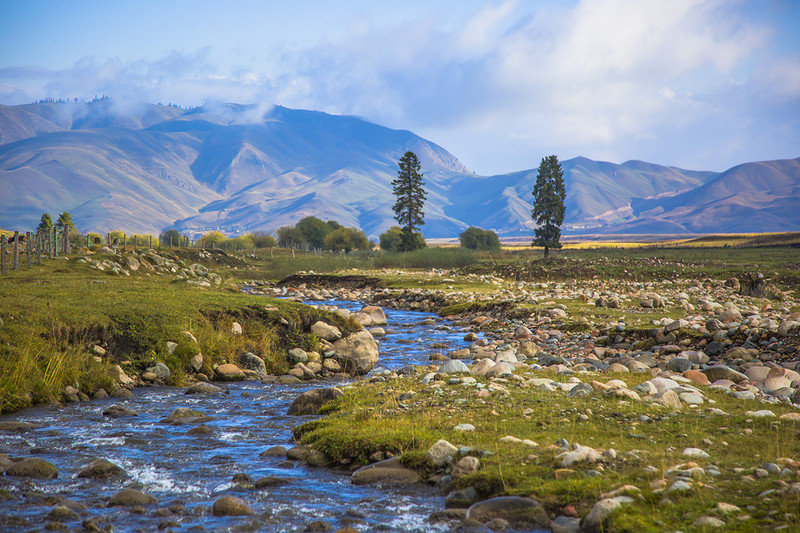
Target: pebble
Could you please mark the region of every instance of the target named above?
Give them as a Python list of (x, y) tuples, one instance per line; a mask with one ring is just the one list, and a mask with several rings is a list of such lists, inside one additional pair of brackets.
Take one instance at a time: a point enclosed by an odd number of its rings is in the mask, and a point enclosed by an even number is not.
[(695, 519), (692, 523), (693, 527), (704, 528), (721, 528), (726, 526), (726, 523), (724, 521), (714, 517), (707, 516), (703, 516)]
[(702, 457), (704, 458), (709, 456), (708, 454), (699, 448), (685, 448), (681, 454), (687, 457)]

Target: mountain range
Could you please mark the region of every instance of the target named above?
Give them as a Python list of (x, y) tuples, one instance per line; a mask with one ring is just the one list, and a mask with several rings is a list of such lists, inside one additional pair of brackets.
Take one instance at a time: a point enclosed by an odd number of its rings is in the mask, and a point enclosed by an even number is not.
[[(310, 215), (362, 228), (373, 239), (394, 224), (392, 182), (397, 173), (397, 161), (407, 149), (415, 152), (421, 161), (427, 195), (423, 231), (426, 237), (455, 237), (470, 225), (493, 230), (502, 236), (531, 235), (534, 227), (530, 214), (536, 168), (495, 176), (477, 176), (443, 148), (408, 131), (391, 129), (354, 117), (285, 108), (224, 104), (185, 109), (155, 104), (122, 104), (106, 98), (88, 102), (47, 102), (18, 106), (0, 106), (0, 228), (33, 230), (43, 213), (70, 212), (79, 230), (104, 232), (117, 229), (130, 233), (159, 233), (171, 227), (194, 237), (212, 228), (233, 235), (254, 230), (271, 231)], [(800, 158), (743, 164), (722, 172), (693, 171), (636, 161), (614, 164), (579, 157), (562, 161), (567, 195), (563, 233), (711, 233), (800, 231)]]

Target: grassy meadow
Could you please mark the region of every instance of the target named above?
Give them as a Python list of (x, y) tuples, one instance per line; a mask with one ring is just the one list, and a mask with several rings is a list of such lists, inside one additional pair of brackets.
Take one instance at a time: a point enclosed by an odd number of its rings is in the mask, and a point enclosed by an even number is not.
[[(82, 253), (73, 254), (70, 259), (44, 259), (44, 265), (10, 272), (0, 280), (0, 366), (0, 409), (6, 411), (57, 399), (63, 387), (70, 384), (90, 395), (99, 388), (111, 387), (108, 365), (120, 363), (140, 368), (162, 359), (172, 367), (175, 384), (180, 382), (192, 353), (181, 347), (173, 354), (166, 354), (166, 342), (182, 339), (180, 331), (192, 331), (208, 364), (232, 360), (242, 350), (263, 354), (271, 371), (286, 370), (285, 351), (288, 343), (301, 342), (276, 324), (284, 314), (298, 318), (292, 324), (308, 321), (315, 311), (280, 300), (270, 300), (241, 293), (237, 284), (252, 280), (273, 282), (298, 272), (333, 273), (362, 273), (382, 278), (386, 286), (398, 288), (428, 288), (492, 293), (497, 287), (479, 276), (487, 275), (508, 280), (555, 282), (582, 279), (652, 281), (668, 279), (722, 279), (762, 272), (771, 281), (800, 295), (800, 248), (794, 246), (798, 234), (703, 238), (703, 247), (682, 245), (592, 248), (568, 247), (554, 251), (550, 261), (541, 261), (541, 250), (528, 247), (495, 253), (467, 251), (456, 247), (432, 247), (405, 254), (362, 252), (343, 255), (261, 248), (254, 253), (229, 254), (182, 248), (164, 248), (158, 252), (184, 264), (200, 262), (226, 280), (222, 287), (196, 288), (164, 275), (141, 271), (128, 277), (97, 271), (76, 260)], [(233, 321), (246, 322), (244, 338), (234, 338), (227, 330)], [(112, 356), (97, 362), (90, 349), (96, 344), (107, 347)], [(729, 246), (740, 237), (751, 243), (789, 244), (785, 246)], [(433, 268), (451, 271), (449, 278), (428, 275)], [(93, 259), (104, 260), (103, 255), (91, 255)], [(271, 306), (280, 311), (264, 311)]]
[[(702, 515), (726, 518), (726, 531), (753, 531), (768, 523), (798, 528), (799, 492), (780, 493), (785, 484), (775, 478), (753, 478), (754, 469), (769, 462), (787, 466), (798, 460), (800, 422), (753, 416), (752, 412), (768, 408), (777, 416), (798, 411), (784, 404), (766, 405), (761, 402), (738, 400), (703, 386), (704, 394), (716, 403), (676, 413), (658, 404), (630, 401), (598, 394), (580, 398), (568, 398), (566, 392), (543, 390), (524, 381), (533, 377), (564, 381), (568, 378), (547, 372), (523, 373), (501, 384), (506, 390), (478, 399), (474, 384), (447, 384), (447, 379), (426, 387), (417, 377), (402, 377), (383, 383), (359, 383), (345, 388), (345, 396), (327, 405), (327, 417), (297, 427), (295, 433), (302, 443), (312, 444), (338, 462), (364, 464), (376, 451), (401, 456), (405, 465), (433, 474), (437, 472), (424, 455), (439, 438), (468, 449), (481, 460), (480, 471), (454, 481), (453, 491), (474, 486), (482, 499), (499, 494), (535, 497), (553, 515), (559, 515), (568, 504), (582, 517), (602, 495), (619, 487), (634, 500), (615, 516), (610, 531), (660, 532), (682, 529)], [(553, 444), (562, 439), (602, 451), (613, 449), (615, 454), (599, 463), (579, 462), (564, 468), (559, 457), (565, 450)], [(690, 470), (695, 483), (688, 492), (670, 493), (666, 490), (676, 481), (678, 472)], [(604, 374), (598, 381), (624, 380), (630, 388), (650, 378), (649, 374)], [(682, 456), (685, 448), (700, 448), (709, 455), (706, 459)], [(720, 501), (739, 508), (730, 518), (716, 506)], [(473, 424), (475, 431), (458, 431), (456, 425)], [(719, 468), (719, 475), (706, 468), (711, 464)], [(489, 380), (478, 377), (478, 382), (488, 387)]]
[[(189, 361), (198, 351), (204, 355), (204, 374), (213, 376), (212, 367), (215, 363), (232, 362), (241, 352), (250, 351), (264, 358), (268, 371), (281, 374), (288, 369), (286, 350), (292, 347), (314, 348), (316, 341), (307, 328), (320, 317), (345, 329), (353, 327), (334, 315), (295, 303), (244, 294), (235, 284), (206, 288), (193, 286), (163, 275), (139, 273), (127, 277), (92, 269), (72, 259), (49, 260), (41, 267), (13, 272), (0, 279), (0, 409), (6, 413), (36, 403), (57, 402), (64, 387), (70, 385), (90, 396), (101, 388), (113, 392), (113, 365), (140, 370), (161, 361), (171, 367), (171, 384), (181, 384), (189, 367)], [(214, 259), (207, 261), (208, 267), (235, 273), (245, 264), (241, 261), (219, 262)], [(94, 346), (102, 346), (109, 355), (97, 360), (93, 351)], [(243, 335), (231, 334), (234, 320), (242, 325)], [(194, 256), (197, 252), (176, 252), (175, 259)], [(166, 341), (179, 343), (173, 354), (167, 351)], [(182, 331), (192, 332), (198, 344), (188, 341)]]
[[(116, 365), (139, 372), (161, 360), (171, 368), (170, 385), (185, 384), (193, 355), (203, 353), (203, 372), (212, 376), (214, 364), (234, 361), (241, 352), (250, 351), (264, 358), (269, 373), (282, 374), (290, 367), (285, 354), (290, 347), (315, 348), (318, 340), (307, 330), (319, 318), (350, 331), (358, 326), (329, 313), (284, 300), (244, 294), (241, 285), (255, 279), (268, 285), (294, 273), (360, 274), (381, 279), (384, 287), (440, 289), (444, 292), (471, 292), (492, 298), (513, 290), (515, 282), (564, 283), (589, 279), (601, 284), (696, 282), (748, 277), (760, 273), (795, 300), (781, 303), (796, 312), (800, 293), (800, 251), (797, 234), (703, 238), (677, 243), (567, 245), (544, 262), (541, 250), (524, 247), (504, 249), (496, 253), (466, 251), (456, 247), (434, 247), (407, 254), (368, 252), (340, 255), (269, 249), (233, 254), (178, 248), (157, 252), (180, 266), (199, 263), (220, 276), (222, 283), (200, 288), (166, 273), (143, 269), (128, 276), (91, 268), (78, 253), (0, 277), (0, 412), (14, 411), (33, 404), (59, 401), (68, 384), (89, 396), (102, 388), (112, 393)], [(296, 437), (344, 464), (365, 464), (375, 452), (401, 456), (404, 464), (435, 475), (424, 454), (437, 439), (445, 439), (481, 458), (481, 470), (455, 481), (453, 489), (474, 487), (482, 497), (500, 494), (534, 496), (555, 516), (570, 505), (582, 517), (603, 494), (617, 488), (632, 499), (609, 525), (610, 531), (704, 530), (690, 526), (697, 517), (712, 516), (724, 519), (728, 531), (753, 531), (772, 526), (800, 531), (800, 492), (788, 490), (797, 478), (759, 477), (754, 471), (767, 462), (797, 471), (800, 466), (800, 422), (777, 417), (797, 411), (791, 406), (735, 398), (700, 385), (710, 402), (675, 414), (660, 405), (598, 394), (570, 399), (562, 390), (543, 390), (533, 379), (567, 380), (566, 376), (524, 370), (506, 380), (478, 378), (479, 385), (494, 392), (478, 396), (478, 385), (440, 380), (425, 385), (419, 378), (436, 367), (418, 368), (416, 375), (379, 382), (361, 381), (345, 387), (345, 395), (325, 408), (327, 416), (296, 428)], [(562, 466), (560, 440), (615, 452), (599, 463)], [(578, 332), (587, 327), (577, 321), (600, 317), (592, 302), (557, 300), (567, 308)], [(651, 319), (684, 316), (684, 309), (674, 308), (637, 314), (643, 328), (652, 328)], [(617, 378), (633, 388), (650, 374), (603, 374), (592, 378), (602, 382)], [(637, 326), (627, 310), (602, 309), (603, 321), (627, 318), (632, 332)], [(694, 481), (687, 492), (668, 492), (682, 471)], [(683, 457), (682, 450), (697, 447), (710, 457)], [(97, 261), (122, 262), (120, 256), (87, 255)], [(776, 416), (763, 419), (752, 414), (770, 408)], [(467, 308), (460, 303), (441, 311), (446, 315)], [(456, 431), (455, 425), (473, 424), (475, 431)], [(233, 321), (242, 324), (243, 335), (232, 333)], [(171, 354), (166, 341), (179, 343)], [(100, 358), (94, 347), (102, 346), (106, 353)], [(197, 339), (196, 344), (187, 340), (185, 330)]]

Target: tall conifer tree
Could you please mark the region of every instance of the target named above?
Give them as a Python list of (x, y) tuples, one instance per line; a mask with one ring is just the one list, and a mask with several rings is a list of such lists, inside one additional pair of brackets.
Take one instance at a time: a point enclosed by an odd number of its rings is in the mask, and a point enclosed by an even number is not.
[(563, 179), (563, 171), (556, 155), (552, 155), (542, 159), (539, 167), (536, 181), (532, 194), (534, 198), (532, 214), (532, 218), (538, 226), (535, 231), (535, 237), (532, 243), (533, 247), (545, 247), (544, 259), (548, 259), (550, 248), (561, 248), (560, 238), (561, 234), (560, 226), (563, 222), (565, 211), (565, 187)]
[(61, 230), (66, 230), (71, 233), (75, 233), (75, 226), (72, 220), (71, 216), (69, 212), (62, 212), (59, 216), (55, 224), (55, 226)]
[(402, 236), (401, 251), (412, 251), (418, 248), (424, 247), (424, 240), (418, 232), (418, 228), (424, 224), (424, 218), (423, 208), (426, 196), (423, 186), (423, 175), (420, 171), (421, 166), (416, 154), (407, 150), (398, 163), (399, 167), (397, 178), (392, 181), (393, 192), (397, 200), (393, 208), (395, 218), (402, 228)]
[(38, 225), (37, 230), (42, 231), (49, 231), (53, 229), (54, 225), (51, 217), (49, 213), (43, 213), (40, 222), (39, 227)]

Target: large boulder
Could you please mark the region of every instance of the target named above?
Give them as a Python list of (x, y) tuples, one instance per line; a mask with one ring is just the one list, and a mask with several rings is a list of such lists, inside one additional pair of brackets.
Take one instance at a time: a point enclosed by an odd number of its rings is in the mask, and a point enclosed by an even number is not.
[(221, 381), (234, 381), (243, 380), (245, 376), (241, 369), (237, 365), (227, 363), (218, 366), (215, 370), (216, 377)]
[(110, 374), (113, 379), (124, 387), (127, 387), (131, 388), (135, 386), (136, 382), (124, 372), (120, 365), (113, 365), (110, 369)]
[(402, 465), (399, 458), (395, 457), (363, 467), (353, 473), (351, 477), (351, 483), (355, 485), (372, 484), (412, 484), (421, 482), (421, 477), (417, 472)]
[(449, 360), (444, 363), (439, 367), (438, 372), (441, 373), (451, 374), (466, 373), (466, 374), (470, 373), (470, 369), (466, 364), (461, 361), (457, 360)]
[(170, 369), (162, 362), (157, 362), (154, 366), (146, 368), (146, 372), (153, 372), (159, 380), (165, 381), (169, 379), (171, 375)]
[(203, 412), (198, 410), (194, 410), (189, 408), (176, 408), (169, 416), (161, 420), (161, 422), (173, 425), (192, 424), (199, 424), (211, 420), (211, 418)]
[(426, 455), (427, 459), (434, 465), (438, 467), (442, 467), (448, 464), (456, 454), (458, 452), (458, 448), (447, 441), (442, 439), (440, 439), (429, 448)]
[(497, 518), (505, 519), (513, 528), (529, 530), (549, 528), (551, 522), (543, 506), (536, 500), (531, 498), (512, 496), (501, 496), (473, 504), (467, 511), (466, 518), (485, 523)]
[(108, 507), (119, 506), (142, 506), (155, 504), (159, 501), (154, 496), (135, 489), (126, 488), (121, 490), (111, 497), (108, 503)]
[(185, 394), (190, 395), (212, 395), (225, 394), (225, 390), (210, 383), (203, 382), (199, 382), (187, 388)]
[(332, 342), (339, 340), (342, 336), (341, 331), (336, 327), (328, 324), (322, 321), (318, 321), (311, 326), (311, 332), (315, 334), (318, 337), (327, 341)]
[(103, 411), (103, 415), (111, 418), (115, 418), (128, 417), (138, 416), (138, 414), (130, 409), (124, 406), (120, 405), (112, 405)]
[(81, 470), (77, 475), (78, 478), (86, 478), (101, 479), (105, 480), (116, 477), (125, 477), (127, 474), (123, 469), (107, 460), (101, 458), (93, 461), (86, 467)]
[(339, 397), (343, 396), (343, 392), (335, 387), (323, 389), (316, 389), (303, 393), (295, 399), (289, 408), (287, 414), (290, 415), (318, 415), (321, 407), (326, 403)]
[(254, 371), (260, 377), (266, 376), (266, 368), (263, 359), (250, 352), (244, 352), (238, 356), (238, 363), (240, 367)]
[(6, 471), (6, 475), (10, 476), (25, 477), (41, 479), (54, 479), (58, 477), (58, 470), (54, 465), (43, 459), (39, 458), (29, 458), (12, 464)]
[(374, 366), (378, 362), (379, 351), (377, 343), (369, 332), (365, 331), (358, 331), (345, 338), (339, 340), (332, 344), (335, 352), (335, 358), (339, 363), (344, 371), (354, 376), (367, 374)]
[(735, 383), (738, 383), (747, 379), (747, 376), (724, 365), (715, 365), (706, 368), (701, 371), (707, 376), (710, 382), (713, 382), (724, 379), (729, 380)]
[(378, 306), (366, 306), (360, 310), (360, 313), (364, 313), (370, 316), (372, 325), (387, 325), (386, 317), (382, 308)]
[(585, 516), (581, 522), (581, 533), (600, 533), (606, 530), (604, 527), (612, 515), (622, 506), (618, 500), (611, 498), (607, 498), (597, 502), (589, 513)]
[(214, 516), (242, 516), (255, 514), (253, 510), (243, 499), (231, 496), (223, 496), (214, 502), (212, 512)]

